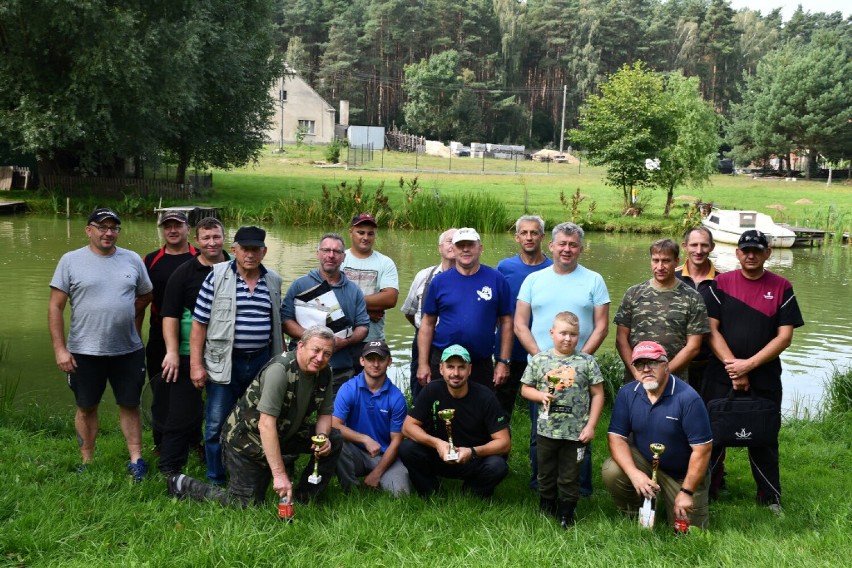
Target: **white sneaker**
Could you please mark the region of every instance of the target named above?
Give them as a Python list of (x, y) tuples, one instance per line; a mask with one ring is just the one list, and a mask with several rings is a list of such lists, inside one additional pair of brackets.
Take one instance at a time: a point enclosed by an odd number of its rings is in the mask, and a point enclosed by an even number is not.
[(768, 506), (768, 508), (771, 512), (777, 516), (781, 516), (783, 513), (783, 509), (780, 503), (773, 503)]

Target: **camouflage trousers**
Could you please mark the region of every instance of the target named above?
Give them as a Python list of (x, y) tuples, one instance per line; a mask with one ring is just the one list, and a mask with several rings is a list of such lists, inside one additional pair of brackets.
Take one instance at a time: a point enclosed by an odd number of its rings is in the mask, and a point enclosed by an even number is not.
[[(217, 501), (223, 505), (234, 505), (245, 507), (252, 504), (260, 505), (264, 502), (273, 475), (266, 461), (261, 462), (242, 456), (226, 443), (223, 446), (223, 456), (229, 479), (227, 488), (218, 487), (189, 477), (185, 478), (181, 493), (194, 500), (203, 501)], [(310, 454), (311, 458), (303, 470), (299, 481), (294, 490), (294, 500), (304, 503), (317, 498), (330, 482), (335, 473), (337, 463), (343, 444), (343, 438), (338, 429), (332, 429), (329, 436), (331, 447), (331, 454), (320, 459), (318, 463), (318, 472), (322, 478), (319, 484), (308, 483), (308, 478), (314, 471), (314, 458), (310, 437), (315, 432), (313, 427), (301, 429), (292, 437), (281, 444), (282, 455), (289, 478), (294, 479), (295, 463), (300, 454)]]

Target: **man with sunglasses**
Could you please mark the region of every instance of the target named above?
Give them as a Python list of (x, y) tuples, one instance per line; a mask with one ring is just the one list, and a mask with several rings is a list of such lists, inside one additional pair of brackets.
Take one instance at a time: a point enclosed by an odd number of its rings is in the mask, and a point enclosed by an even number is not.
[[(151, 300), (152, 285), (141, 259), (136, 253), (116, 246), (121, 228), (119, 214), (108, 208), (98, 208), (89, 216), (86, 228), (88, 245), (62, 256), (50, 284), (51, 292), (48, 310), (48, 323), (57, 365), (67, 376), (68, 384), (74, 393), (76, 406), (75, 425), (82, 462), (77, 471), (83, 471), (92, 459), (98, 428), (98, 407), (109, 380), (119, 409), (119, 419), (130, 457), (127, 472), (137, 481), (143, 481), (148, 471), (141, 453), (141, 424), (139, 408), (145, 373), (145, 352), (140, 336), (141, 320), (136, 319)], [(66, 342), (63, 310), (70, 301), (71, 307), (70, 329)]]
[[(708, 498), (709, 480), (707, 472), (712, 446), (712, 432), (708, 413), (700, 396), (688, 384), (671, 373), (668, 355), (660, 344), (652, 341), (641, 341), (632, 350), (631, 362), (636, 379), (621, 388), (614, 401), (608, 436), (611, 457), (606, 460), (602, 468), (603, 482), (618, 507), (623, 513), (636, 514), (644, 500), (662, 495), (671, 527), (678, 520), (688, 520), (689, 524), (706, 528), (708, 523)], [(660, 458), (656, 482), (652, 481), (652, 459), (651, 444), (663, 444), (665, 449)]]

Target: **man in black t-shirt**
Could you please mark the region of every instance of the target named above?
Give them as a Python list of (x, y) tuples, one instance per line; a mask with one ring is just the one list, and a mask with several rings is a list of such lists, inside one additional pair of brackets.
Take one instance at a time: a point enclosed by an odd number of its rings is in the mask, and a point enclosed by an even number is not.
[[(440, 488), (439, 477), (464, 479), (463, 489), (483, 498), (492, 497), (495, 487), (508, 475), (507, 455), (511, 446), (508, 420), (495, 395), (486, 386), (468, 382), (472, 369), (470, 354), (464, 347), (456, 344), (448, 347), (443, 351), (439, 368), (443, 380), (428, 383), (417, 398), (403, 425), (404, 440), (399, 451), (400, 458), (408, 470), (411, 483), (420, 496), (428, 496)], [(457, 459), (447, 459), (450, 448), (445, 422), (438, 413), (446, 408), (455, 410), (451, 423), (452, 440), (458, 454)]]
[(206, 218), (199, 221), (196, 227), (196, 239), (199, 255), (175, 269), (166, 286), (162, 298), (161, 314), (165, 351), (157, 367), (162, 369), (162, 378), (158, 393), (160, 408), (155, 425), (161, 432), (159, 470), (167, 475), (180, 472), (186, 463), (189, 450), (201, 442), (201, 426), (203, 415), (202, 391), (193, 386), (189, 373), (189, 340), (192, 318), (192, 314), (201, 285), (215, 264), (230, 259), (223, 249), (224, 241), (224, 228), (221, 222), (214, 218)]

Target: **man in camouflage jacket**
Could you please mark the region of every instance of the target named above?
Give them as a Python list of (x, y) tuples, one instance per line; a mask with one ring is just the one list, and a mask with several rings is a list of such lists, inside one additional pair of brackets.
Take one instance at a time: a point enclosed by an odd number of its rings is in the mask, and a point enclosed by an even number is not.
[[(223, 504), (235, 503), (244, 506), (252, 502), (259, 504), (264, 502), (270, 479), (275, 493), (291, 501), (305, 502), (320, 495), (333, 476), (342, 446), (342, 438), (339, 431), (330, 427), (334, 399), (328, 363), (333, 351), (334, 336), (331, 330), (322, 325), (306, 329), (295, 350), (274, 356), (255, 378), (228, 417), (222, 435), (224, 461), (229, 477), (227, 489), (219, 488), (182, 475), (171, 476), (168, 481), (169, 492), (174, 496), (205, 500), (216, 500)], [(312, 454), (295, 491), (290, 480), (297, 457), (304, 452)], [(313, 471), (316, 458), (321, 480), (318, 484), (310, 484), (307, 479)], [(326, 441), (316, 450), (310, 437), (323, 434)], [(315, 424), (309, 421), (315, 411), (318, 417)]]

